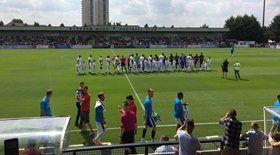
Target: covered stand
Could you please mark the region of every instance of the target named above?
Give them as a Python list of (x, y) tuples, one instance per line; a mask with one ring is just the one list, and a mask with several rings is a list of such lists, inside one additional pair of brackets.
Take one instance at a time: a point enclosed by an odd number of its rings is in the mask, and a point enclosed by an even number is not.
[(62, 154), (62, 150), (67, 147), (68, 147), (70, 135), (70, 127), (69, 129), (70, 121), (70, 117), (44, 117), (40, 118), (32, 118), (10, 119), (0, 119), (0, 155), (5, 154), (5, 149), (4, 145), (6, 140), (6, 147), (7, 145), (7, 140), (14, 139), (18, 140), (19, 154), (22, 154), (23, 151), (28, 149), (31, 146), (35, 148), (36, 150), (41, 152), (41, 154), (52, 155), (57, 155)]

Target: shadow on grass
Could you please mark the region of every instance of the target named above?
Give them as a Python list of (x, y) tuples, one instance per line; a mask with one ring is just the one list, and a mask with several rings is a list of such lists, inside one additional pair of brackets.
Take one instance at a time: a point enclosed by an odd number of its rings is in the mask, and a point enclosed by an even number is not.
[(225, 80), (236, 81), (250, 81), (247, 79), (242, 79), (244, 78), (238, 79), (232, 78), (228, 78)]
[(94, 137), (93, 138), (94, 134), (93, 136), (89, 136), (89, 131), (81, 131), (80, 133), (82, 136), (84, 140), (83, 143), (84, 146), (94, 146), (95, 145), (92, 141), (92, 140)]

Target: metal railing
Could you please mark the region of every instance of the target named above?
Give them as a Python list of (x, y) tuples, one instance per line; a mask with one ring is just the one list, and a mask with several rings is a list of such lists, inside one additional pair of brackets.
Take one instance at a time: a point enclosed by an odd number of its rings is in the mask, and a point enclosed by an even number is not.
[[(101, 146), (92, 146), (76, 148), (70, 148), (66, 149), (63, 151), (63, 155), (112, 155), (131, 154), (146, 154), (144, 155), (153, 154), (175, 154), (178, 152), (176, 151), (168, 151), (168, 149), (173, 148), (177, 149), (179, 144), (178, 141), (168, 141), (170, 142), (166, 142), (144, 143), (122, 144), (115, 145)], [(221, 138), (216, 138), (214, 139), (199, 139), (201, 144), (201, 148), (198, 152), (201, 154), (206, 154), (208, 150), (208, 152), (215, 152), (218, 154), (220, 154), (223, 147)], [(159, 146), (164, 146), (162, 147), (166, 150), (160, 150)], [(158, 149), (156, 148), (159, 148), (157, 152), (154, 152)]]

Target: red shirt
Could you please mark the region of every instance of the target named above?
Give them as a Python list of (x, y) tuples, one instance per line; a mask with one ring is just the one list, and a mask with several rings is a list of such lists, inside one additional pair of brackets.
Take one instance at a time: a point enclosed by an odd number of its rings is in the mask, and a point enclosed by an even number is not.
[(127, 58), (122, 58), (120, 59), (121, 63), (125, 63), (126, 59)]
[(123, 130), (125, 131), (133, 131), (135, 130), (135, 126), (137, 121), (136, 120), (136, 116), (134, 112), (130, 111), (127, 111), (129, 112), (124, 112), (126, 113), (122, 114), (121, 121), (121, 125), (122, 123), (121, 128), (125, 129)]
[(134, 101), (132, 101), (129, 105), (129, 107), (130, 105), (129, 110), (135, 113), (136, 116), (137, 114), (137, 109), (136, 105)]
[(81, 111), (85, 112), (89, 112), (90, 110), (90, 94), (88, 93), (86, 93), (82, 95), (82, 98)]
[(22, 151), (20, 151), (20, 154), (31, 155), (41, 155), (41, 152), (38, 151), (34, 149), (26, 149)]

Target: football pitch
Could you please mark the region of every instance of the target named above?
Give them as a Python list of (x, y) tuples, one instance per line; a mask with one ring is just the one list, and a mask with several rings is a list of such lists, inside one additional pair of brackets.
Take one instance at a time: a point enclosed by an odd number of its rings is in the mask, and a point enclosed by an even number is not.
[[(181, 91), (185, 94), (184, 100), (189, 103), (189, 118), (195, 119), (196, 127), (193, 134), (199, 137), (218, 135), (223, 135), (223, 126), (218, 125), (218, 120), (222, 117), (228, 109), (233, 108), (237, 109), (237, 119), (244, 121), (243, 126), (243, 133), (249, 129), (250, 121), (263, 119), (263, 107), (272, 105), (278, 94), (280, 94), (280, 50), (276, 49), (254, 48), (242, 49), (244, 48), (235, 49), (235, 55), (231, 57), (228, 48), (214, 49), (0, 49), (0, 64), (1, 68), (0, 73), (1, 80), (0, 89), (0, 118), (34, 117), (38, 117), (40, 112), (39, 104), (47, 89), (52, 89), (54, 93), (51, 99), (51, 108), (54, 115), (59, 116), (71, 116), (71, 144), (80, 144), (91, 145), (90, 139), (87, 133), (82, 133), (74, 125), (76, 112), (75, 97), (75, 91), (79, 86), (79, 82), (84, 81), (89, 88), (91, 96), (91, 109), (90, 118), (95, 130), (93, 107), (97, 98), (96, 94), (100, 91), (105, 91), (105, 100), (104, 105), (106, 110), (105, 114), (108, 130), (102, 138), (102, 141), (107, 142), (118, 143), (120, 134), (120, 114), (117, 109), (123, 102), (126, 96), (130, 94), (134, 96), (138, 110), (138, 122), (139, 128), (136, 137), (136, 141), (140, 141), (141, 137), (143, 122), (143, 112), (142, 105), (148, 88), (154, 88), (153, 107), (154, 111), (160, 114), (162, 121), (157, 122), (158, 127), (156, 137), (157, 140), (162, 134), (166, 134), (172, 139), (175, 134), (175, 121), (173, 115), (173, 103), (176, 96), (177, 92)], [(205, 58), (211, 57), (213, 62), (211, 71), (177, 72), (155, 73), (119, 75), (89, 75), (77, 76), (75, 72), (75, 65), (77, 56), (81, 55), (86, 62), (88, 57), (91, 53), (96, 61), (101, 54), (104, 58), (109, 55), (112, 59), (113, 53), (120, 56), (124, 55), (126, 59), (129, 54), (136, 53), (148, 55), (161, 54), (163, 51), (168, 58), (171, 53), (199, 54), (204, 52)], [(227, 58), (229, 62), (229, 68), (228, 79), (222, 78), (221, 69), (221, 62)], [(233, 63), (238, 60), (241, 64), (241, 71), (240, 69), (241, 80), (234, 80)], [(147, 133), (146, 139), (150, 141), (150, 136), (151, 128)], [(111, 73), (114, 69), (111, 65)], [(138, 94), (140, 101), (137, 99)], [(264, 122), (260, 122), (261, 126)]]

